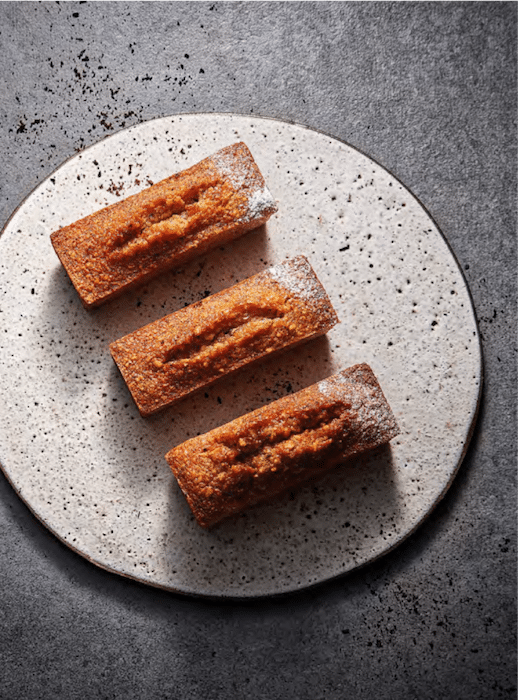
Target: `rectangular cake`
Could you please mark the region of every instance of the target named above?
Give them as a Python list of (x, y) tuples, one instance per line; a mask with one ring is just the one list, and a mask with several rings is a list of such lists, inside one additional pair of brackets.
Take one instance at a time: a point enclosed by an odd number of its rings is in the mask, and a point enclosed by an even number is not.
[(142, 415), (146, 416), (156, 412), (250, 363), (325, 333), (337, 323), (336, 314), (324, 289), (306, 258), (300, 256), (267, 269), (239, 283), (147, 325), (112, 343), (110, 351)]
[(306, 481), (317, 477), (349, 458), (388, 442), (399, 433), (395, 418), (374, 374), (368, 365), (361, 363), (296, 393), (284, 397), (205, 434), (186, 441), (167, 453), (166, 458), (186, 498), (197, 521), (203, 527), (210, 527), (256, 504), (270, 500)]
[(244, 143), (237, 143), (221, 150), (191, 167), (51, 234), (52, 245), (85, 306), (95, 307), (128, 289), (136, 286), (167, 270), (177, 267), (219, 245), (224, 244), (265, 223), (276, 210), (276, 205), (248, 148)]

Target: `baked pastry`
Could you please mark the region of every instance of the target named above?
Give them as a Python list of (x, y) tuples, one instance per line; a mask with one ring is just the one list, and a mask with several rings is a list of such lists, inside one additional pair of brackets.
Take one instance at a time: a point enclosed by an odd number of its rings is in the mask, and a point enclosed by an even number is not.
[(113, 358), (119, 368), (142, 415), (147, 416), (170, 405), (191, 393), (252, 362), (325, 333), (338, 322), (337, 316), (325, 291), (305, 257), (299, 256), (255, 275), (239, 283), (145, 326), (112, 343), (110, 349)]
[(244, 143), (237, 143), (221, 150), (190, 168), (161, 181), (142, 191), (51, 234), (52, 244), (85, 306), (94, 307), (130, 288), (141, 284), (160, 273), (181, 265), (216, 246), (224, 244), (265, 223), (276, 210), (276, 205), (250, 152)]
[(189, 440), (167, 452), (166, 458), (199, 524), (204, 527), (209, 527), (258, 503), (267, 501), (307, 480), (316, 478), (348, 458), (388, 442), (399, 433), (397, 423), (374, 374), (368, 364), (359, 364), (296, 393), (284, 397), (205, 434)]

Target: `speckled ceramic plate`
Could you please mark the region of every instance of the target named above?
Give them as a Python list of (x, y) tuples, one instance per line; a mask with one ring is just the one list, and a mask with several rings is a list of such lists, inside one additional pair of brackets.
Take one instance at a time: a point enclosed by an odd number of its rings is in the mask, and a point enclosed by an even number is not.
[[(40, 520), (65, 543), (98, 566), (149, 584), (188, 594), (227, 597), (249, 597), (293, 591), (347, 572), (390, 551), (422, 522), (450, 485), (466, 449), (476, 414), (481, 384), (481, 359), (478, 333), (468, 289), (447, 243), (422, 205), (393, 175), (354, 148), (325, 134), (279, 121), (241, 116), (208, 114), (162, 118), (125, 130), (76, 155), (45, 180), (16, 211), (0, 237), (0, 464), (14, 488)], [(195, 522), (163, 456), (182, 441), (357, 362), (370, 362), (401, 426), (401, 435), (388, 447), (332, 473), (320, 481), (210, 531), (203, 531)], [(50, 232), (190, 165), (238, 139), (247, 142), (279, 204), (279, 212), (263, 228), (93, 312), (84, 310), (49, 241)], [(108, 343), (131, 330), (234, 283), (274, 263), (299, 253), (306, 254), (329, 294), (342, 322), (325, 337), (224, 381), (151, 419), (141, 419), (109, 354)]]

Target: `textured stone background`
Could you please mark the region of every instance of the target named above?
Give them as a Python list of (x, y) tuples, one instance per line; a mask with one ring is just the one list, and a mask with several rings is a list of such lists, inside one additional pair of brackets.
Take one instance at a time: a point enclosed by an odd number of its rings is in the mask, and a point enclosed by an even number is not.
[(39, 700), (130, 697), (138, 699), (287, 698), (310, 700), (352, 698), (469, 700), (516, 697), (516, 548), (515, 491), (516, 463), (516, 3), (333, 3), (1, 2), (0, 7), (0, 151), (4, 170), (0, 183), (0, 226), (40, 181), (79, 150), (120, 129), (159, 116), (182, 112), (234, 112), (277, 117), (315, 127), (359, 147), (398, 176), (424, 203), (446, 235), (470, 284), (483, 340), (486, 378), (479, 420), (470, 449), (451, 490), (425, 525), (390, 555), (351, 576), (284, 599), (235, 604), (194, 601), (147, 588), (100, 571), (61, 545), (31, 515), (0, 476), (0, 697)]

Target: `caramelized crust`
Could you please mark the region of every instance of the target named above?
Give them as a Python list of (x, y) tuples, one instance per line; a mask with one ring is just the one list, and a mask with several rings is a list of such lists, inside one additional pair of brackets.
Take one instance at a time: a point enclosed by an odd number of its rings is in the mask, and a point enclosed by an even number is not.
[(244, 143), (238, 143), (221, 150), (192, 167), (168, 178), (122, 201), (107, 207), (50, 235), (52, 244), (85, 306), (94, 307), (130, 288), (136, 286), (165, 271), (178, 266), (203, 253), (265, 223), (276, 210), (276, 205), (252, 156)]
[(329, 299), (306, 258), (301, 256), (264, 271), (233, 286), (154, 322), (110, 344), (110, 351), (125, 380), (142, 415), (150, 415), (249, 363), (327, 332), (338, 320)]
[(204, 527), (209, 527), (258, 503), (267, 501), (309, 479), (317, 477), (348, 458), (388, 442), (399, 433), (397, 423), (374, 374), (367, 364), (356, 365), (314, 385), (258, 409), (204, 435), (191, 439), (168, 452), (166, 458), (199, 524)]

